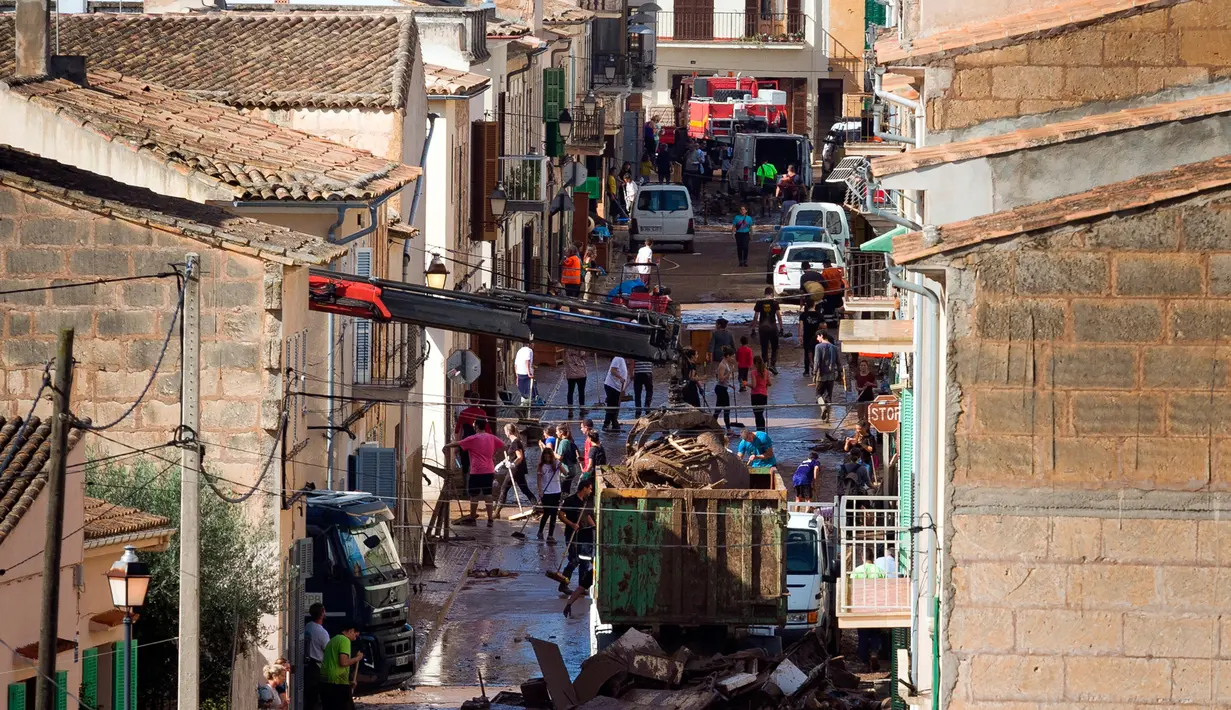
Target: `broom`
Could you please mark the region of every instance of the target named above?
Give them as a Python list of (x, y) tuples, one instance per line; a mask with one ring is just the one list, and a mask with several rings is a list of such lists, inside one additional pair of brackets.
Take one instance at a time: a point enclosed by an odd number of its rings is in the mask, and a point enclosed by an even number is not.
[[(511, 534), (512, 538), (526, 540), (525, 530), (533, 516), (534, 512), (542, 510), (541, 505), (531, 510), (528, 514), (524, 516), (525, 519), (521, 528)], [(556, 471), (554, 469), (546, 484), (543, 488), (549, 487), (555, 476)], [(540, 491), (540, 503), (541, 501), (542, 491)]]

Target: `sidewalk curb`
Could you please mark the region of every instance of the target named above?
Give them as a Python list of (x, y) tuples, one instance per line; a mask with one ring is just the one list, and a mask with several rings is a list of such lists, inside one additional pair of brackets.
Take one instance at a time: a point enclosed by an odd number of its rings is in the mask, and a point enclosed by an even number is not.
[[(432, 649), (440, 633), (444, 620), (462, 587), (469, 578), (469, 574), (477, 560), (479, 550), (477, 548), (472, 551), (470, 558), (463, 571), (459, 580), (443, 605), (434, 622), (432, 630), (424, 642), (424, 647), (418, 655), (421, 659), (423, 654)], [(416, 675), (419, 668), (416, 664)]]

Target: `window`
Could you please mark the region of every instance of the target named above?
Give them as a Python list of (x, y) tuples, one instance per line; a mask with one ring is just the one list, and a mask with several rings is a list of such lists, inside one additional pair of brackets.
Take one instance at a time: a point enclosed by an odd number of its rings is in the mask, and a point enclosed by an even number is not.
[(825, 232), (815, 229), (793, 229), (784, 227), (778, 234), (777, 241), (783, 244), (790, 244), (804, 242), (809, 242), (822, 241), (826, 236)]
[(816, 531), (808, 530), (788, 530), (786, 546), (787, 566), (787, 574), (815, 575), (819, 570), (817, 536)]
[(684, 211), (689, 208), (687, 192), (683, 190), (644, 190), (638, 195), (637, 209), (650, 212), (671, 212)]
[(835, 255), (832, 250), (824, 247), (800, 247), (802, 248), (792, 249), (786, 256), (783, 261), (798, 262), (807, 261), (816, 264), (818, 264), (825, 260), (835, 262)]
[(830, 234), (841, 235), (844, 230), (842, 218), (841, 214), (835, 210), (831, 210), (825, 212), (825, 228)]
[(800, 210), (796, 215), (794, 224), (808, 226), (821, 226), (822, 219), (826, 217), (826, 212), (822, 210)]
[(397, 569), (401, 567), (400, 560), (392, 542), (388, 528), (385, 523), (381, 522), (367, 527), (351, 529), (338, 529), (348, 566), (356, 577), (362, 577), (377, 573), (378, 570)]
[[(356, 318), (354, 322), (355, 326), (355, 348), (354, 383), (368, 383), (371, 379), (372, 339), (372, 322), (365, 318)], [(365, 280), (373, 275), (372, 270), (373, 251), (370, 247), (355, 248), (355, 275)]]

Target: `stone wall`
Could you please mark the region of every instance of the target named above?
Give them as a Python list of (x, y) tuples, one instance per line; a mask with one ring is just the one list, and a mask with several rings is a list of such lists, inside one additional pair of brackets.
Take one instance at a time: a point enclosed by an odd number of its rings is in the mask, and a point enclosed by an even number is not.
[(1004, 48), (957, 56), (929, 74), (927, 109), (930, 133), (964, 129), (992, 119), (1045, 113), (1097, 102), (1112, 102), (1158, 93), (1177, 86), (1198, 85), (1231, 76), (1231, 4), (1220, 0), (1193, 0), (1172, 7), (1087, 27), (1049, 38), (1029, 40)]
[(1231, 659), (1231, 631), (1231, 594), (1220, 581), (1231, 572), (1231, 526), (1223, 513), (1231, 503), (1231, 375), (1226, 344), (1231, 333), (1231, 193), (1225, 193), (981, 247), (950, 258), (947, 283), (950, 324), (950, 466), (946, 490), (945, 681), (954, 708), (1002, 708), (1010, 701), (1035, 703), (1029, 708), (1105, 707), (1099, 703), (1169, 702), (1224, 707), (1231, 701)]
[[(169, 271), (168, 263), (182, 263), (190, 250), (200, 254), (204, 271), (201, 288), (201, 438), (233, 448), (207, 447), (206, 463), (211, 473), (246, 483), (255, 476), (253, 452), (269, 450), (277, 420), (281, 383), (276, 356), (282, 349), (279, 311), (267, 309), (267, 265), (260, 259), (216, 248), (196, 240), (75, 208), (0, 186), (0, 256), (0, 290)], [(74, 413), (107, 423), (120, 416), (140, 394), (152, 371), (175, 312), (178, 291), (175, 278), (145, 280), (8, 296), (0, 300), (0, 371), (10, 415), (23, 414), (40, 383), (44, 363), (53, 356), (59, 328), (75, 327), (75, 376), (71, 398)], [(180, 420), (180, 350), (178, 329), (173, 335), (159, 373), (141, 407), (107, 435), (139, 448), (168, 442)], [(92, 436), (92, 445), (118, 453), (123, 449)], [(272, 264), (268, 280), (281, 286), (281, 267)], [(155, 454), (178, 462), (178, 451), (170, 450)], [(268, 306), (281, 306), (279, 292)]]

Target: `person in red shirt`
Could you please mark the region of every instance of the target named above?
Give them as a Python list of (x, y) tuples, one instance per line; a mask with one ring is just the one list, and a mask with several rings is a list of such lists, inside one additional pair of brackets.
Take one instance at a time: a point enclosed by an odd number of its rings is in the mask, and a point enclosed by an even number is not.
[[(486, 419), (487, 415), (486, 411), (477, 405), (479, 400), (477, 393), (468, 390), (464, 395), (463, 399), (468, 406), (459, 413), (455, 422), (454, 435), (454, 440), (460, 440), (472, 436), (477, 432), (476, 423), (479, 419)], [(459, 454), (464, 474), (470, 474), (470, 454), (463, 449)]]
[(589, 470), (591, 461), (591, 454), (592, 444), (589, 434), (594, 429), (592, 419), (586, 417), (581, 423), (580, 427), (583, 444), (582, 459), (582, 471)]
[(736, 362), (740, 384), (739, 391), (742, 392), (746, 391), (749, 371), (753, 364), (754, 355), (753, 351), (749, 346), (749, 340), (747, 336), (741, 336), (740, 341), (740, 346), (736, 351)]
[(827, 256), (822, 262), (821, 280), (824, 286), (823, 310), (827, 314), (836, 314), (843, 305), (844, 292), (847, 286), (844, 269), (833, 265)]
[(576, 246), (570, 245), (566, 252), (566, 256), (561, 265), (561, 274), (560, 281), (564, 288), (567, 296), (571, 298), (579, 298), (581, 294), (582, 272), (582, 264)]
[(494, 456), (505, 448), (505, 442), (500, 438), (487, 432), (488, 424), (486, 418), (480, 418), (475, 421), (477, 432), (473, 435), (445, 445), (443, 451), (460, 449), (470, 455), (470, 472), (467, 478), (467, 490), (470, 502), (470, 514), (461, 524), (474, 525), (477, 520), (477, 511), (479, 498), (483, 499), (486, 507), (488, 527), (492, 527), (494, 518), (493, 489), (495, 474)]

